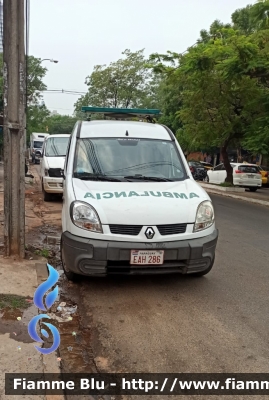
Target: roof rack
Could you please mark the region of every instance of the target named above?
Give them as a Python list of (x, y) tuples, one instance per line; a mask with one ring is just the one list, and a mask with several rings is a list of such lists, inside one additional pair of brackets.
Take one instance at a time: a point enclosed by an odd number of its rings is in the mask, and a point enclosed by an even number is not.
[(124, 119), (136, 117), (145, 119), (149, 122), (155, 123), (154, 118), (155, 118), (162, 115), (161, 114), (160, 110), (156, 109), (135, 109), (113, 108), (91, 107), (87, 107), (85, 106), (80, 110), (83, 112), (91, 114), (103, 114), (105, 118), (106, 117), (118, 119)]

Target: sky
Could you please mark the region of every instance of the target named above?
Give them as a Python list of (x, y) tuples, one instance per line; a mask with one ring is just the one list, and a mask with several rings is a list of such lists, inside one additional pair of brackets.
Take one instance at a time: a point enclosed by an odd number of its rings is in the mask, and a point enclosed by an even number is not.
[[(51, 59), (58, 60), (57, 64), (46, 61), (42, 63), (48, 70), (44, 81), (48, 89), (56, 89), (82, 92), (86, 92), (85, 78), (90, 75), (95, 65), (106, 65), (121, 58), (124, 50), (129, 48), (132, 52), (145, 48), (144, 55), (148, 56), (153, 53), (164, 53), (168, 50), (181, 53), (196, 42), (202, 29), (208, 29), (212, 22), (217, 19), (225, 23), (230, 22), (232, 13), (237, 9), (253, 4), (255, 0), (97, 0), (30, 0), (29, 54), (42, 59)], [(80, 95), (60, 93), (44, 93), (44, 101), (50, 111), (56, 110), (59, 114), (72, 115), (75, 103)]]

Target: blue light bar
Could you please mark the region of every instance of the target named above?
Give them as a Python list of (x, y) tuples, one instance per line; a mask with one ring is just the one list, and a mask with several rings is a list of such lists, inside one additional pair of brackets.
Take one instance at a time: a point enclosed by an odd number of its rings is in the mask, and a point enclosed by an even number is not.
[(86, 112), (98, 114), (107, 114), (105, 115), (112, 114), (124, 114), (136, 116), (157, 116), (161, 115), (161, 114), (160, 110), (156, 109), (134, 109), (114, 108), (107, 108), (95, 107), (91, 107), (83, 106), (81, 110), (82, 112)]

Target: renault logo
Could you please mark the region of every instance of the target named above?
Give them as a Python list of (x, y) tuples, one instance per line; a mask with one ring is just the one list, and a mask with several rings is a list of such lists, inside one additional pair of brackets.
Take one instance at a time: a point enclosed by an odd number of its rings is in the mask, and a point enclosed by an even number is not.
[(148, 239), (152, 239), (154, 237), (155, 233), (152, 227), (148, 227), (145, 232), (145, 234)]

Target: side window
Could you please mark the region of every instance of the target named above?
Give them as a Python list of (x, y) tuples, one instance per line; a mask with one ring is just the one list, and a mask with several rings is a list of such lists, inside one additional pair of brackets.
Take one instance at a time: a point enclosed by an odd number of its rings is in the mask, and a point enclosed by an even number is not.
[(77, 143), (75, 160), (74, 165), (74, 173), (94, 173), (93, 167), (92, 167), (90, 158), (91, 160), (92, 149), (93, 145), (80, 139)]
[(223, 164), (221, 164), (217, 166), (214, 168), (214, 171), (220, 171), (222, 168)]
[(225, 167), (223, 163), (221, 169), (221, 170), (225, 170)]

